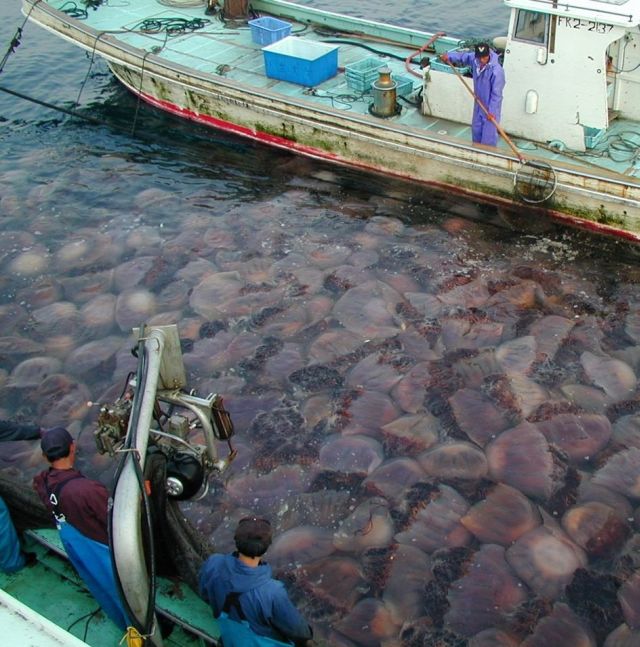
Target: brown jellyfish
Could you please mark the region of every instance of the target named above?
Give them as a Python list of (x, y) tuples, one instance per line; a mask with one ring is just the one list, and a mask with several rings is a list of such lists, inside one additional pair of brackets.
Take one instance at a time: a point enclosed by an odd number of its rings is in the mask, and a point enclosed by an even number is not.
[(400, 453), (406, 456), (412, 456), (433, 446), (438, 441), (438, 419), (428, 413), (409, 415), (402, 416), (382, 427), (381, 433), (384, 444), (392, 454)]
[(603, 647), (637, 647), (640, 643), (640, 630), (633, 630), (624, 622), (608, 635), (604, 643)]
[(358, 506), (351, 515), (343, 520), (333, 537), (334, 546), (340, 550), (348, 552), (361, 552), (369, 548), (385, 547), (390, 544), (393, 538), (393, 521), (389, 512), (388, 504), (383, 498), (375, 497), (365, 501)]
[(633, 370), (629, 365), (622, 361), (605, 355), (601, 356), (585, 351), (580, 358), (581, 363), (585, 372), (592, 383), (602, 388), (609, 397), (616, 401), (630, 397), (636, 388), (637, 379)]
[(612, 425), (605, 415), (588, 414), (576, 415), (567, 413), (557, 415), (548, 420), (536, 423), (537, 428), (542, 432), (549, 442), (553, 443), (568, 455), (569, 459), (573, 462), (588, 460), (596, 455), (608, 443), (612, 433)]
[(504, 484), (497, 484), (488, 494), (485, 499), (474, 505), (460, 520), (464, 527), (471, 532), (482, 542), (495, 543), (505, 546), (509, 546), (521, 536), (537, 527), (541, 522), (540, 513), (530, 500), (523, 494), (514, 488)]
[(553, 600), (558, 599), (572, 579), (576, 568), (587, 566), (587, 559), (583, 550), (575, 544), (561, 531), (552, 532), (547, 526), (543, 525), (536, 528), (520, 537), (506, 552), (506, 559), (519, 577), (537, 594), (542, 598)]
[(496, 480), (513, 486), (525, 494), (547, 500), (562, 483), (566, 469), (551, 452), (547, 441), (543, 435), (533, 424), (525, 422), (505, 432), (487, 446), (486, 451), (491, 476)]
[(595, 473), (592, 480), (595, 484), (604, 486), (631, 498), (636, 499), (640, 498), (640, 448), (633, 447), (619, 452), (609, 458), (606, 464)]
[(268, 562), (276, 568), (295, 568), (318, 559), (326, 558), (334, 552), (331, 530), (312, 526), (300, 526), (286, 531), (278, 535), (269, 549), (267, 555)]
[(591, 501), (571, 508), (565, 513), (562, 519), (562, 526), (573, 541), (586, 550), (589, 555), (596, 557), (606, 557), (617, 551), (623, 545), (630, 533), (630, 528), (627, 522), (620, 516), (616, 510), (609, 506), (595, 501)]
[(596, 640), (589, 627), (585, 626), (566, 604), (556, 603), (551, 614), (540, 620), (533, 633), (522, 642), (521, 647), (547, 647), (551, 646), (596, 647)]
[(640, 448), (640, 417), (636, 414), (619, 417), (613, 425), (613, 440), (627, 448), (633, 447)]
[(620, 588), (618, 592), (618, 597), (626, 623), (632, 630), (640, 630), (640, 571), (636, 571)]
[(440, 485), (438, 494), (423, 508), (416, 515), (407, 529), (395, 535), (395, 540), (400, 543), (411, 545), (425, 552), (430, 553), (443, 547), (450, 548), (467, 545), (471, 541), (472, 535), (460, 522), (461, 517), (467, 512), (469, 506), (466, 500), (450, 486)]
[(530, 334), (534, 336), (536, 343), (537, 351), (540, 355), (544, 355), (548, 359), (553, 359), (558, 349), (568, 337), (570, 332), (574, 326), (575, 322), (560, 316), (554, 315), (550, 315), (534, 321), (530, 329)]
[(349, 436), (331, 435), (320, 449), (319, 456), (320, 466), (325, 469), (348, 473), (357, 473), (368, 474), (375, 470), (384, 460), (384, 452), (381, 444), (376, 440), (368, 436), (356, 435)]
[(351, 558), (343, 556), (328, 556), (304, 565), (296, 569), (295, 575), (297, 579), (305, 582), (305, 588), (312, 596), (326, 601), (334, 607), (342, 609), (350, 609), (369, 589), (362, 569), (358, 562)]
[(520, 639), (499, 629), (492, 628), (481, 631), (470, 639), (467, 647), (518, 647), (520, 644)]
[(420, 465), (416, 460), (409, 458), (393, 458), (384, 462), (369, 474), (363, 483), (367, 491), (379, 494), (391, 500), (397, 500), (408, 487), (425, 478), (425, 473)]
[[(363, 647), (379, 647), (387, 641), (395, 638), (398, 634), (400, 626), (394, 622), (392, 611), (380, 600), (368, 597), (358, 602), (348, 615), (335, 624), (335, 629), (355, 643)], [(331, 644), (335, 644), (332, 639)]]
[(458, 425), (472, 441), (483, 447), (500, 433), (510, 426), (509, 417), (507, 412), (498, 408), (493, 401), (479, 391), (474, 389), (463, 388), (458, 390), (449, 400), (454, 417)]
[(451, 584), (447, 597), (450, 607), (445, 616), (445, 628), (450, 628), (463, 636), (470, 637), (483, 630), (508, 624), (509, 617), (527, 598), (527, 592), (521, 581), (513, 573), (505, 559), (504, 547), (493, 544), (484, 544), (474, 556), (465, 575)]
[(396, 550), (389, 558), (388, 573), (382, 597), (383, 601), (392, 614), (395, 621), (398, 625), (417, 619), (425, 614), (425, 587), (432, 578), (429, 557), (419, 549), (409, 545), (399, 545)]
[(466, 442), (455, 442), (436, 445), (418, 456), (417, 460), (428, 475), (438, 480), (456, 479), (469, 480), (478, 480), (487, 476), (488, 472), (487, 460), (483, 451), (476, 446)]

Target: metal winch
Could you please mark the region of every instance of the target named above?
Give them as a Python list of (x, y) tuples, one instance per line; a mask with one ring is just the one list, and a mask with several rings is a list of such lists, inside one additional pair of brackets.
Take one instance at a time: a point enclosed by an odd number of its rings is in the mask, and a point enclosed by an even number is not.
[(391, 70), (387, 67), (383, 67), (378, 70), (379, 76), (377, 80), (373, 82), (371, 91), (373, 98), (373, 102), (369, 109), (372, 115), (385, 118), (399, 114), (401, 108), (397, 101), (397, 91), (396, 93), (397, 83), (391, 78)]
[[(149, 445), (164, 454), (166, 458), (166, 491), (168, 496), (179, 500), (191, 498), (200, 491), (211, 473), (223, 471), (235, 456), (230, 440), (234, 433), (231, 417), (224, 407), (222, 396), (211, 394), (204, 398), (197, 396), (194, 391), (184, 392), (184, 371), (177, 332), (173, 327), (161, 327), (164, 335), (167, 339), (163, 366), (166, 377), (155, 391), (155, 398), (152, 405), (151, 424), (148, 429)], [(136, 398), (140, 399), (138, 376), (129, 375), (122, 395), (112, 404), (100, 406), (97, 427), (94, 436), (98, 452), (112, 456), (127, 450), (127, 438), (131, 426), (137, 422)], [(226, 441), (229, 447), (229, 454), (224, 460), (217, 457), (216, 441)]]

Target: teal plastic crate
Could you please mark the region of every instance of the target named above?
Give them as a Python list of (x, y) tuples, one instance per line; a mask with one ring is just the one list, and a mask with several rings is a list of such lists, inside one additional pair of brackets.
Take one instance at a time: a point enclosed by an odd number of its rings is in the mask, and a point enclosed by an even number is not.
[(397, 96), (405, 97), (410, 95), (413, 91), (413, 81), (411, 78), (399, 75), (392, 74), (392, 78), (397, 84), (396, 88), (396, 92)]
[(584, 127), (585, 148), (590, 149), (594, 148), (602, 139), (606, 133), (606, 129), (601, 129), (586, 127)]
[(347, 83), (348, 87), (362, 93), (366, 92), (371, 88), (372, 84), (379, 76), (378, 72), (381, 68), (386, 67), (386, 63), (380, 59), (372, 57), (368, 57), (354, 63), (345, 65), (345, 75), (347, 79)]
[(338, 45), (332, 45), (309, 40), (293, 36), (288, 36), (262, 49), (267, 77), (312, 87), (336, 75), (338, 58)]
[(268, 45), (278, 41), (290, 35), (291, 29), (291, 24), (281, 20), (271, 17), (263, 17), (248, 21), (250, 28), (253, 42), (262, 45)]
[[(443, 61), (441, 61), (435, 58), (431, 58), (430, 63), (431, 69), (434, 70), (454, 74), (454, 72), (449, 64)], [(455, 66), (458, 72), (463, 75), (471, 73), (471, 68), (467, 66)]]

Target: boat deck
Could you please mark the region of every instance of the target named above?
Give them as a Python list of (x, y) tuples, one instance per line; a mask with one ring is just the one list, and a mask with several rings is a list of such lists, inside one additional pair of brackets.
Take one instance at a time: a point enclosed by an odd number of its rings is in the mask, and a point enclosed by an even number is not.
[[(86, 644), (92, 647), (112, 647), (122, 643), (123, 634), (99, 609), (97, 603), (85, 588), (82, 581), (68, 561), (57, 530), (52, 529), (26, 530), (26, 548), (36, 556), (36, 562), (12, 574), (0, 573), (0, 588), (16, 602), (5, 602), (0, 613), (0, 622), (19, 605), (24, 605), (35, 614), (43, 618), (41, 633), (39, 627), (33, 625), (28, 636), (29, 642), (20, 642), (24, 636), (18, 633), (5, 635), (8, 644), (22, 645), (31, 644), (40, 646)], [(164, 644), (168, 647), (202, 647), (215, 645), (219, 637), (219, 631), (208, 605), (187, 586), (164, 578), (157, 578), (156, 611), (175, 624), (173, 631)], [(43, 633), (46, 628), (45, 624), (52, 623), (72, 635), (68, 639), (53, 632)], [(50, 643), (45, 640), (48, 634), (55, 641)], [(17, 632), (21, 627), (6, 627)], [(12, 636), (19, 642), (11, 642)], [(74, 635), (78, 640), (71, 640)]]
[[(371, 57), (378, 58), (381, 64), (390, 68), (393, 78), (412, 85), (412, 91), (399, 99), (400, 113), (384, 120), (442, 136), (453, 137), (471, 143), (471, 130), (469, 125), (423, 115), (418, 104), (418, 93), (423, 81), (405, 68), (405, 58), (415, 52), (406, 46), (394, 44), (387, 40), (337, 32), (289, 20), (292, 35), (311, 41), (338, 44), (338, 74), (312, 88), (267, 77), (262, 50), (263, 45), (253, 42), (250, 26), (242, 21), (224, 21), (219, 14), (207, 16), (203, 7), (170, 7), (171, 0), (137, 0), (125, 6), (119, 5), (112, 10), (107, 3), (94, 10), (88, 9), (84, 23), (102, 34), (114, 34), (122, 42), (149, 52), (172, 63), (204, 73), (223, 76), (252, 88), (263, 89), (289, 97), (298, 98), (341, 111), (367, 114), (372, 103), (372, 95), (356, 87), (345, 72), (345, 67)], [(525, 157), (529, 154), (545, 159), (552, 164), (560, 162), (582, 168), (588, 174), (590, 169), (604, 169), (632, 177), (640, 177), (640, 124), (615, 118), (597, 146), (584, 152), (565, 150), (561, 142), (543, 145), (516, 138), (512, 139)], [(72, 0), (46, 0), (54, 8), (68, 12), (81, 7)], [(510, 154), (509, 146), (501, 139), (497, 147)], [(455, 45), (455, 39), (444, 38), (444, 49)], [(193, 20), (202, 21), (195, 29), (189, 28)], [(424, 52), (428, 56), (434, 57), (434, 52)]]

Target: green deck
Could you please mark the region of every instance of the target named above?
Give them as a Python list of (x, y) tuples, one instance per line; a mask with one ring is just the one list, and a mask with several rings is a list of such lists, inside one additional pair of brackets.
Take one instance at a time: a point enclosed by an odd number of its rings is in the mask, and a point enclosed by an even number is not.
[[(37, 554), (37, 563), (11, 575), (0, 573), (0, 587), (22, 603), (93, 647), (113, 647), (119, 644), (123, 634), (101, 611), (66, 558), (56, 530), (39, 530), (28, 532), (29, 550)], [(176, 625), (170, 636), (163, 641), (167, 647), (202, 647), (216, 644), (219, 633), (209, 607), (187, 585), (159, 578), (156, 599), (156, 607), (159, 614), (175, 621)]]

